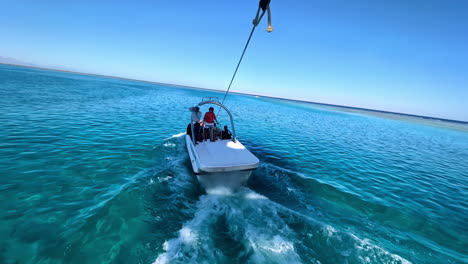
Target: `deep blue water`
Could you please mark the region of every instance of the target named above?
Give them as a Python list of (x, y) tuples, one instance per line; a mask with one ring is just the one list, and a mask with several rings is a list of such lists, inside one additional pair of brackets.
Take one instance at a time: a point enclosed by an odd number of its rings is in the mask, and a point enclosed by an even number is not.
[[(221, 93), (123, 80), (0, 65), (0, 263), (182, 263), (468, 263), (468, 126), (362, 112), (357, 113), (318, 105), (241, 95), (229, 95), (226, 102), (234, 116), (238, 137), (261, 161), (261, 167), (254, 172), (246, 187), (235, 194), (206, 194), (192, 175), (182, 135), (190, 118), (187, 108), (199, 102), (203, 96), (223, 97)], [(224, 123), (228, 118), (221, 113), (219, 119)]]

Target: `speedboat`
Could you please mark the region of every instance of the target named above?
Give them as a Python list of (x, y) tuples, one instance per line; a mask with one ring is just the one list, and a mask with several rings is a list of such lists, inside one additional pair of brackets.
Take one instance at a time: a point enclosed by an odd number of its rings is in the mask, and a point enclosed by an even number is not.
[[(247, 182), (251, 174), (259, 165), (259, 159), (253, 154), (237, 139), (235, 129), (233, 118), (229, 110), (215, 97), (205, 97), (197, 106), (209, 104), (216, 105), (225, 110), (230, 118), (232, 133), (232, 139), (219, 139), (214, 141), (206, 140), (197, 143), (195, 133), (192, 135), (186, 134), (186, 144), (193, 171), (201, 185), (207, 190), (222, 187), (232, 190), (236, 190)], [(191, 131), (195, 131), (193, 122), (191, 120)]]

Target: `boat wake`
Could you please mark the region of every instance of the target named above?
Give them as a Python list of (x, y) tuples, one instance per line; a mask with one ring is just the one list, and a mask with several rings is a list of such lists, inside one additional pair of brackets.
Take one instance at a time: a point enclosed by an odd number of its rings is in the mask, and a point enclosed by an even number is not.
[(183, 137), (186, 133), (185, 132), (181, 132), (181, 133), (176, 134), (169, 137), (164, 140), (164, 141), (168, 141), (172, 139), (179, 138)]
[[(192, 263), (213, 262), (221, 263), (230, 262), (265, 263), (301, 263), (300, 258), (294, 247), (295, 234), (280, 217), (277, 211), (277, 206), (265, 197), (247, 188), (242, 189), (234, 194), (227, 189), (217, 189), (207, 190), (208, 194), (201, 196), (197, 204), (197, 210), (193, 219), (187, 222), (178, 232), (178, 237), (169, 240), (164, 243), (165, 252), (156, 259), (155, 264), (174, 262)], [(222, 248), (228, 240), (230, 245), (237, 245), (232, 248)]]
[[(411, 263), (397, 254), (390, 252), (368, 240), (360, 238), (351, 232), (343, 231), (319, 220), (320, 214), (314, 213), (315, 209), (308, 206), (299, 206), (302, 210), (291, 209), (285, 199), (301, 204), (306, 200), (293, 182), (286, 179), (294, 176), (294, 172), (275, 166), (266, 165), (257, 170), (253, 187), (270, 184), (284, 186), (280, 187), (269, 186), (267, 194), (262, 195), (247, 187), (243, 187), (236, 192), (223, 188), (208, 189), (205, 194), (190, 197), (198, 201), (186, 201), (186, 189), (195, 187), (193, 180), (188, 181), (188, 176), (180, 178), (182, 171), (178, 172), (179, 177), (170, 178), (171, 184), (166, 185), (173, 197), (168, 200), (169, 214), (178, 208), (169, 206), (176, 201), (184, 200), (183, 204), (189, 212), (180, 229), (174, 232), (175, 236), (162, 243), (162, 253), (155, 257), (154, 264), (171, 263), (360, 263)], [(184, 151), (179, 147), (181, 139), (168, 141), (175, 144), (177, 151)], [(163, 148), (175, 147), (165, 144)], [(266, 196), (274, 195), (272, 201)], [(277, 196), (289, 197), (283, 199)]]
[(193, 218), (184, 224), (176, 237), (164, 242), (163, 246), (164, 252), (157, 257), (153, 264), (172, 263), (321, 263), (409, 263), (410, 262), (375, 245), (365, 239), (361, 239), (350, 233), (340, 231), (334, 228), (284, 207), (249, 189), (245, 188), (235, 194), (226, 189), (209, 190), (208, 194), (201, 196), (196, 206), (197, 210)]

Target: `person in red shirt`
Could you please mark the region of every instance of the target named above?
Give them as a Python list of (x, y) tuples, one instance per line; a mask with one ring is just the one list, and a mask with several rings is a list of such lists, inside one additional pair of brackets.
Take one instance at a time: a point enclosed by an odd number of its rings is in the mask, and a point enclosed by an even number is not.
[[(214, 108), (212, 107), (210, 107), (208, 112), (204, 115), (205, 133), (209, 133), (212, 142), (213, 141), (214, 141), (212, 134), (212, 129), (214, 128), (214, 124), (215, 122), (218, 123), (217, 119), (214, 112)], [(205, 138), (207, 138), (206, 136)]]
[(204, 115), (204, 119), (205, 125), (207, 128), (213, 128), (214, 126), (214, 122), (218, 123), (214, 112), (214, 108), (212, 107), (210, 107), (208, 112)]

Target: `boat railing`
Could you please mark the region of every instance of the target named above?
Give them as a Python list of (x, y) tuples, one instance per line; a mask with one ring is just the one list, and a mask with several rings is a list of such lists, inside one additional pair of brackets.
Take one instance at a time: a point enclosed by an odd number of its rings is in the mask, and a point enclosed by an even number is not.
[[(230, 111), (221, 103), (220, 103), (218, 98), (216, 97), (203, 97), (200, 103), (197, 104), (197, 106), (200, 106), (208, 104), (213, 104), (219, 106), (224, 109), (227, 113), (230, 119), (231, 124), (232, 136), (232, 141), (235, 142), (237, 141), (234, 123), (232, 115)], [(191, 125), (192, 137), (192, 141), (195, 146), (196, 143), (195, 133), (194, 126), (192, 119), (190, 123)]]
[(216, 102), (220, 104), (222, 103), (219, 102), (219, 98), (217, 97), (203, 97), (201, 101), (198, 105), (200, 105), (205, 102)]

